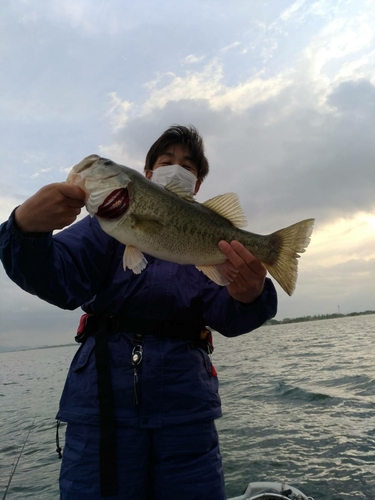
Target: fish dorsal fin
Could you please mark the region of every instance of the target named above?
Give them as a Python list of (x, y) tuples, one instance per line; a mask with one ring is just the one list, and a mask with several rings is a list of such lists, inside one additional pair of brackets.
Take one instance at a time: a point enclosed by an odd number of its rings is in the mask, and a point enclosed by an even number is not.
[(165, 187), (165, 189), (166, 189), (172, 193), (186, 200), (186, 201), (195, 202), (195, 201), (192, 195), (183, 187), (177, 183), (173, 182), (169, 182)]
[(132, 270), (134, 274), (139, 274), (145, 269), (147, 264), (147, 260), (144, 256), (142, 252), (135, 247), (131, 245), (126, 245), (123, 257), (123, 267), (125, 271), (128, 268)]
[(235, 227), (242, 228), (247, 226), (247, 222), (246, 217), (240, 205), (239, 200), (237, 194), (233, 193), (226, 193), (228, 194), (219, 195), (204, 202), (203, 206), (215, 212), (230, 221)]

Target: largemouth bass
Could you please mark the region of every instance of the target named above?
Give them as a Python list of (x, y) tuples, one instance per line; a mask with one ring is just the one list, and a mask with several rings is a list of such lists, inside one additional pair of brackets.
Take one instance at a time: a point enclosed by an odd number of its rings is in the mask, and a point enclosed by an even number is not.
[(142, 252), (164, 260), (180, 264), (193, 264), (213, 281), (223, 286), (229, 283), (224, 273), (222, 263), (227, 259), (218, 247), (219, 240), (229, 241), (238, 240), (263, 264), (269, 273), (290, 296), (294, 292), (297, 278), (299, 254), (304, 252), (309, 243), (313, 228), (314, 219), (307, 219), (268, 235), (259, 235), (239, 229), (247, 226), (246, 218), (239, 203), (237, 195), (232, 193), (217, 196), (201, 204), (197, 202), (182, 188), (175, 184), (169, 184), (165, 188), (148, 180), (139, 172), (92, 154), (73, 167), (67, 178), (67, 183), (79, 185), (86, 193), (86, 208), (91, 216), (96, 216), (102, 229), (108, 234), (125, 245), (123, 260), (124, 269), (128, 268), (138, 275), (146, 267), (147, 261)]

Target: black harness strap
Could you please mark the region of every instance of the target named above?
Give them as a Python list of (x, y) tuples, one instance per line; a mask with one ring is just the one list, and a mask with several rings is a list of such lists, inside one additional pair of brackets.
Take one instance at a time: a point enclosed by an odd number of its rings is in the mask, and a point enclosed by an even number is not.
[(174, 339), (189, 340), (199, 340), (202, 328), (204, 328), (203, 321), (185, 321), (181, 322), (157, 320), (152, 319), (117, 315), (97, 315), (87, 314), (82, 316), (79, 328), (75, 338), (76, 342), (81, 343), (90, 335), (95, 335), (104, 322), (108, 333), (114, 333), (120, 331), (143, 335), (148, 334), (152, 334), (159, 337), (166, 337)]
[(111, 381), (110, 354), (108, 343), (108, 333), (105, 318), (103, 318), (100, 325), (95, 334), (95, 354), (97, 373), (97, 380), (99, 405), (100, 435), (99, 455), (100, 465), (101, 495), (105, 497), (118, 494), (118, 489), (116, 443), (114, 408), (114, 401)]
[[(97, 379), (99, 410), (100, 436), (99, 451), (101, 496), (106, 497), (118, 494), (117, 460), (116, 447), (116, 431), (114, 411), (114, 399), (111, 380), (110, 352), (108, 342), (110, 334), (120, 331), (132, 332), (134, 347), (132, 357), (132, 361), (134, 368), (134, 385), (137, 405), (139, 401), (137, 384), (138, 380), (137, 368), (142, 358), (141, 345), (145, 334), (153, 334), (161, 337), (197, 341), (201, 340), (202, 325), (195, 322), (176, 322), (158, 321), (150, 319), (115, 316), (87, 315), (82, 316), (80, 327), (75, 340), (80, 343), (85, 341), (88, 335), (95, 335), (95, 355), (97, 374)], [(134, 358), (135, 355), (140, 356), (139, 360)]]

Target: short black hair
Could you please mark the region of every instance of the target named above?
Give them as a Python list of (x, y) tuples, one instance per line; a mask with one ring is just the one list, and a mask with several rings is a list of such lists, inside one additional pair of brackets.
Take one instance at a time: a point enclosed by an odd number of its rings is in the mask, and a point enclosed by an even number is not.
[(189, 149), (193, 161), (197, 167), (198, 178), (202, 180), (206, 177), (209, 171), (209, 164), (207, 159), (204, 154), (204, 145), (203, 140), (196, 128), (192, 126), (187, 127), (179, 125), (173, 125), (167, 129), (151, 147), (146, 157), (144, 170), (152, 170), (155, 163), (168, 146), (176, 144), (182, 145)]

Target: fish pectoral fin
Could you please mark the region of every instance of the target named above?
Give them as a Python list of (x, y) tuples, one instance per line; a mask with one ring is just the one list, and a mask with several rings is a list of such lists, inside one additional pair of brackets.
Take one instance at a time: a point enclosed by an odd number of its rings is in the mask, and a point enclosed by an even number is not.
[(191, 195), (185, 188), (178, 184), (174, 182), (170, 182), (172, 183), (168, 183), (165, 187), (165, 189), (178, 196), (188, 201), (196, 203), (195, 199)]
[(238, 198), (237, 194), (233, 193), (226, 193), (228, 194), (219, 195), (204, 202), (202, 205), (211, 210), (215, 212), (225, 218), (231, 222), (233, 226), (240, 228), (247, 227), (247, 222), (246, 217), (243, 211)]
[(147, 215), (137, 214), (138, 215), (132, 214), (131, 217), (131, 225), (133, 229), (136, 229), (148, 234), (159, 234), (161, 230), (165, 227), (160, 220)]
[(145, 269), (147, 264), (147, 260), (144, 256), (142, 252), (135, 247), (131, 245), (127, 245), (124, 252), (123, 259), (123, 267), (125, 271), (128, 268), (134, 272), (135, 274), (139, 274)]
[(217, 284), (221, 286), (225, 286), (229, 284), (230, 283), (228, 279), (223, 272), (223, 269), (221, 265), (217, 265), (213, 266), (196, 266), (196, 268), (204, 274), (210, 279)]

